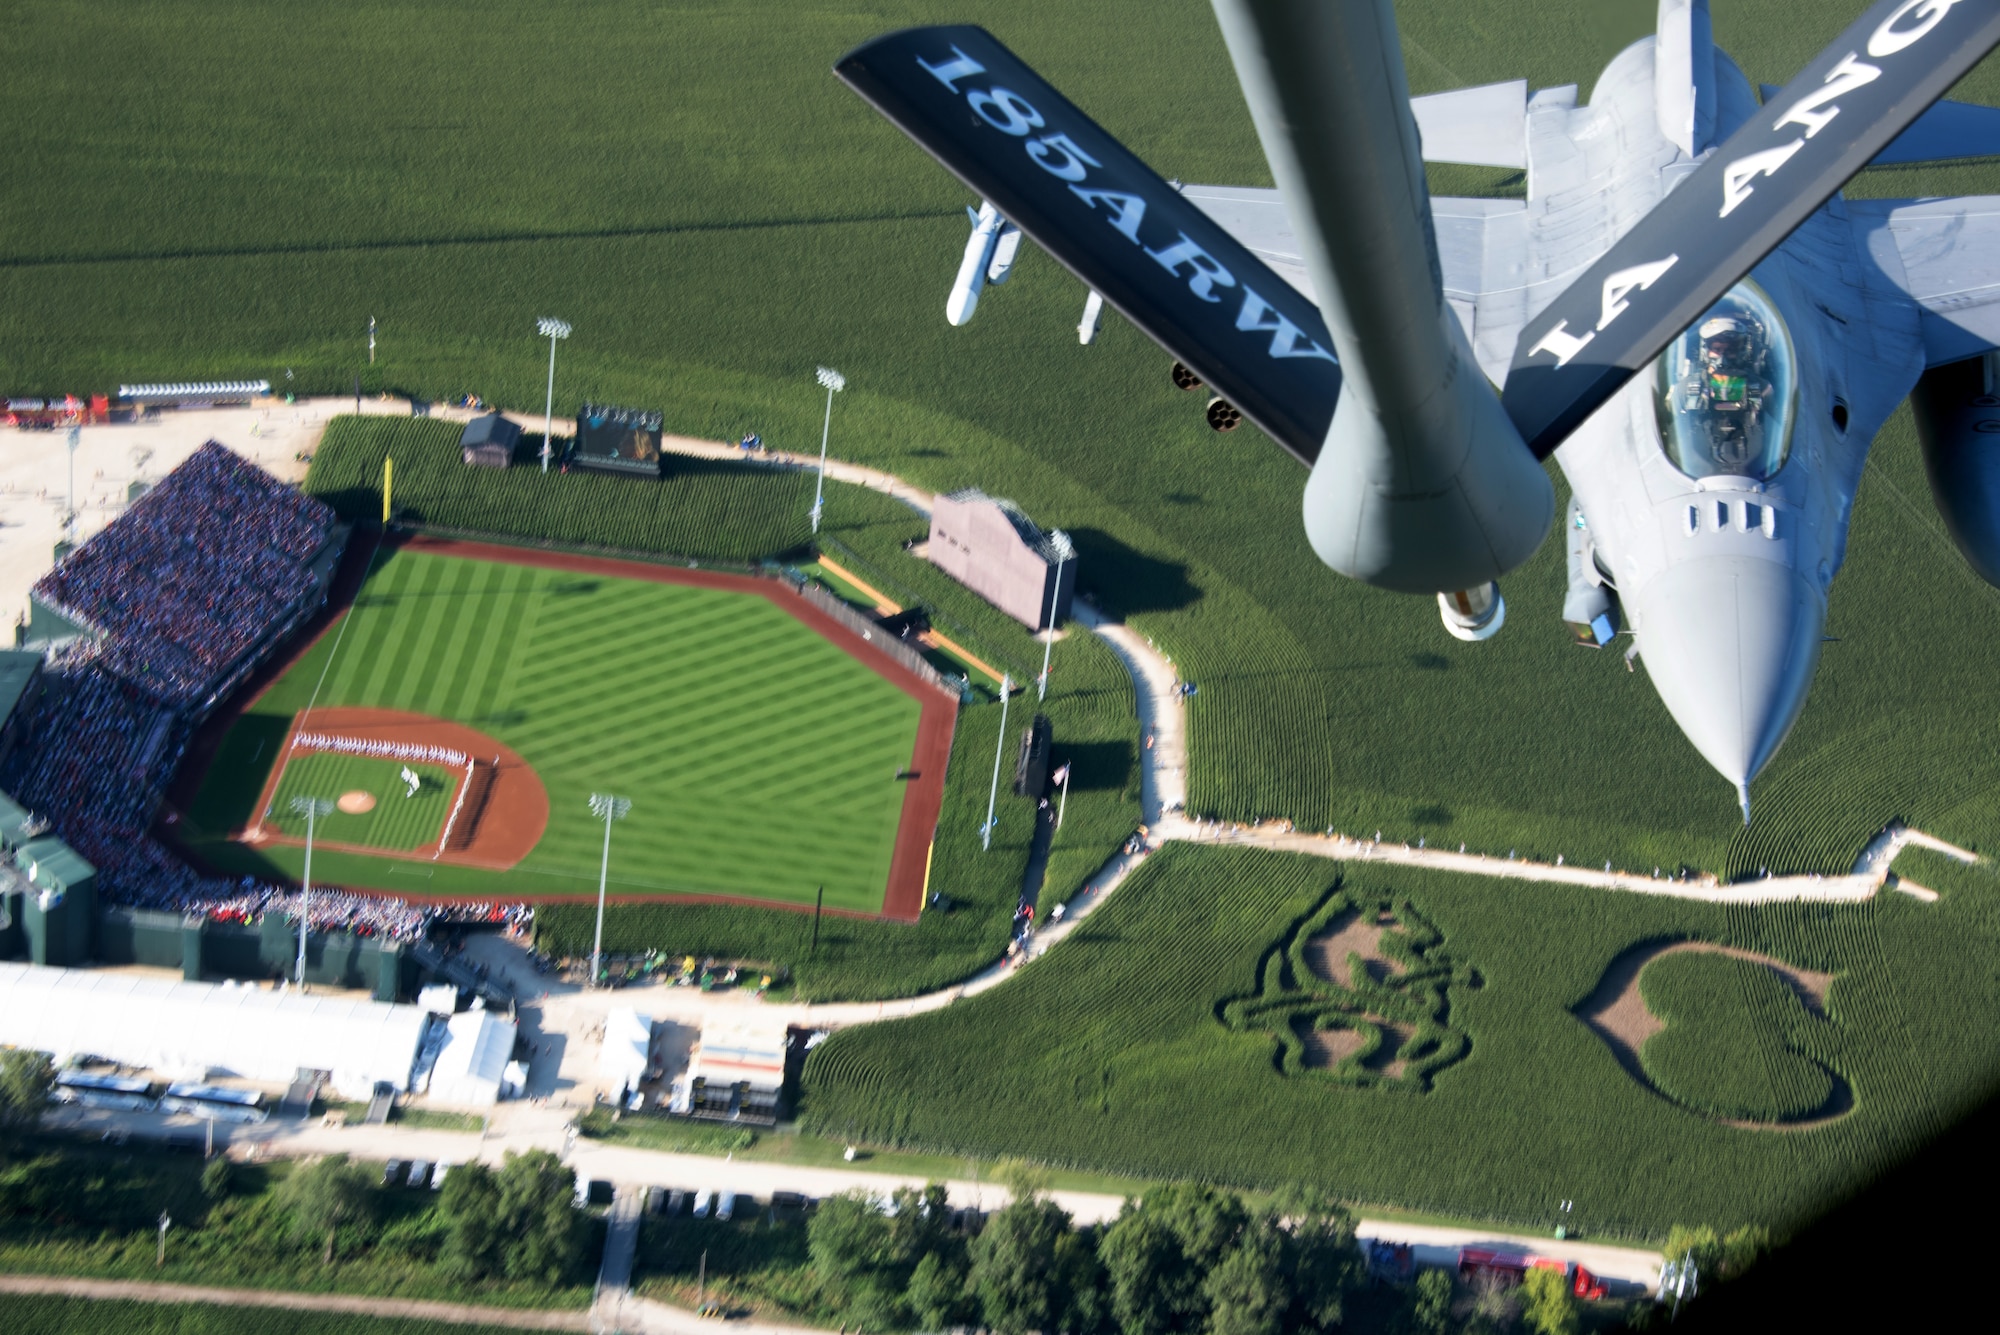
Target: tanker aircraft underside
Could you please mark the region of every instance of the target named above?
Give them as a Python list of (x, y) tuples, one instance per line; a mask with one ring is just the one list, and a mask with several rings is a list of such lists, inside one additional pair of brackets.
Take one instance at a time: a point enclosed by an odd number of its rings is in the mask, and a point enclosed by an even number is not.
[[(2000, 242), (2000, 197), (1858, 202), (1838, 191), (1864, 165), (2000, 154), (2000, 110), (1936, 100), (2000, 40), (2000, 0), (1880, 0), (1784, 88), (1756, 92), (1712, 38), (1706, 0), (1661, 0), (1657, 32), (1614, 58), (1583, 105), (1574, 86), (1531, 91), (1523, 80), (1410, 99), (1389, 0), (1213, 0), (1278, 189), (1166, 183), (980, 28), (947, 26), (887, 34), (843, 57), (835, 72), (983, 197), (946, 312), (953, 325), (970, 320), (984, 284), (1003, 282), (1024, 232), (1090, 287), (1079, 339), (1090, 343), (1106, 300), (1173, 354), (1176, 384), (1209, 387), (1208, 422), (1226, 431), (1246, 416), (1309, 467), (1303, 518), (1314, 549), (1331, 568), (1386, 589), (1436, 595), (1447, 630), (1463, 639), (1486, 639), (1505, 619), (1496, 580), (1540, 546), (1554, 518), (1553, 491), (1539, 461), (1554, 453), (1570, 485), (1566, 617), (1582, 642), (1603, 646), (1625, 628), (1658, 693), (1692, 744), (1736, 788), (1747, 823), (1750, 785), (1799, 716), (1817, 663), (1831, 582), (1842, 563), (1853, 495), (1873, 436), (1903, 398), (1912, 395), (1935, 499), (1961, 552), (1984, 579), (2000, 578)], [(1429, 198), (1422, 160), (1520, 168), (1526, 199)]]

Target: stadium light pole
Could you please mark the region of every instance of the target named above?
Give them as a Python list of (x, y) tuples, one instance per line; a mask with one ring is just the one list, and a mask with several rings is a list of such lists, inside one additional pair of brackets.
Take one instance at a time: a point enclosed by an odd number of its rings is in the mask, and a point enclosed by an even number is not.
[(312, 854), (317, 816), (329, 813), (334, 805), (326, 800), (308, 796), (294, 796), (290, 802), (291, 810), (306, 817), (308, 824), (304, 870), (302, 880), (302, 894), (295, 985), (303, 988), (303, 978), (306, 962)]
[(1011, 691), (1011, 676), (1003, 673), (1001, 688), (1002, 712), (991, 785), (989, 793), (989, 806), (986, 821), (981, 827), (983, 851), (990, 849), (990, 836), (995, 823), (995, 811), (997, 796), (997, 782), (1005, 746), (1008, 702)]
[(816, 375), (818, 383), (827, 390), (827, 403), (823, 428), (822, 444), (815, 498), (810, 514), (812, 530), (815, 535), (819, 530), (823, 509), (823, 488), (825, 477), (830, 429), (830, 414), (834, 394), (845, 388), (846, 381), (844, 377), (835, 370), (823, 366), (818, 368)]
[(545, 431), (544, 444), (541, 455), (541, 472), (546, 475), (551, 458), (552, 446), (553, 379), (554, 374), (557, 342), (570, 336), (572, 328), (567, 322), (551, 317), (543, 317), (538, 320), (538, 331), (540, 335), (549, 338), (551, 345), (545, 418)]
[(1071, 546), (1066, 535), (1057, 529), (1051, 536), (1059, 554), (1056, 576), (1051, 589), (1049, 603), (1048, 626), (1044, 643), (1045, 649), (1042, 670), (1038, 680), (1038, 701), (1045, 699), (1053, 640), (1056, 627), (1056, 610), (1063, 568), (1069, 558)]
[(593, 793), (590, 798), (591, 811), (605, 821), (605, 833), (600, 874), (600, 889), (590, 972), (590, 987), (597, 986), (601, 960), (602, 933), (608, 875), (608, 859), (612, 822), (626, 816), (631, 808), (631, 799), (605, 794)]

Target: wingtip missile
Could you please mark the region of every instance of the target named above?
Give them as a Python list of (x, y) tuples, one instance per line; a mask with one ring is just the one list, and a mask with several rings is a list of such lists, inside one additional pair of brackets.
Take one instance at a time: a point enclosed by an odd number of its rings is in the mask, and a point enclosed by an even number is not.
[(975, 313), (981, 291), (988, 280), (988, 275), (1005, 221), (990, 201), (983, 200), (977, 212), (971, 214), (973, 224), (956, 277), (947, 299), (946, 312), (948, 322), (955, 327), (966, 325)]

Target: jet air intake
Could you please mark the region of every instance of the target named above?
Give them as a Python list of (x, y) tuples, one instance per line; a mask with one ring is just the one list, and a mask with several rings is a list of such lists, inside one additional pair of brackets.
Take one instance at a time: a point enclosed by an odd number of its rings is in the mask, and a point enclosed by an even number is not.
[(1979, 357), (1931, 368), (1921, 378), (1910, 397), (1932, 494), (1953, 541), (1976, 573), (1990, 584), (2000, 586), (2000, 391), (2000, 353), (1989, 352)]
[(1445, 304), (1416, 132), (1389, 0), (1213, 0), (1273, 176), (1281, 191), (1344, 376), (1343, 388), (1304, 495), (1308, 539), (1324, 563), (1344, 574), (1387, 589), (1421, 594), (1476, 590), (1528, 559), (1549, 530), (1555, 508), (1551, 485), (1477, 368), (1456, 317)]

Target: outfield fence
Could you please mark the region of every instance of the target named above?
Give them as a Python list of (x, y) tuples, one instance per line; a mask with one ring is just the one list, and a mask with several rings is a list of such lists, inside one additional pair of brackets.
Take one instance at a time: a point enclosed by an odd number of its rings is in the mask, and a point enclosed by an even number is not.
[(811, 580), (795, 581), (788, 575), (759, 572), (770, 577), (783, 579), (805, 601), (887, 655), (893, 660), (929, 684), (957, 696), (960, 684), (948, 679), (919, 652), (886, 630), (871, 618)]

